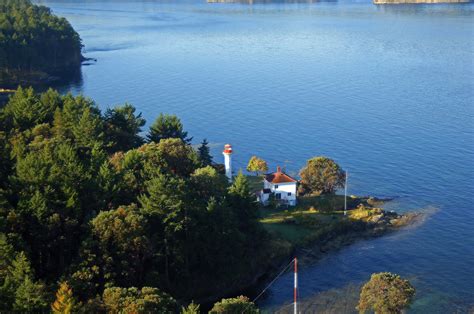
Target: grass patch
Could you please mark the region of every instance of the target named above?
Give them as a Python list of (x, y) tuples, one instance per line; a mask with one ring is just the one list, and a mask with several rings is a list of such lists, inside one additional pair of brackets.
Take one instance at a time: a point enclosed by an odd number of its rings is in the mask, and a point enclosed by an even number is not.
[(273, 234), (278, 239), (290, 242), (293, 245), (302, 245), (316, 238), (323, 238), (327, 235), (332, 235), (349, 231), (353, 228), (355, 230), (360, 231), (361, 226), (367, 224), (370, 218), (376, 215), (383, 215), (383, 211), (378, 208), (372, 208), (367, 202), (367, 198), (348, 197), (348, 210), (347, 215), (344, 215), (344, 196), (338, 195), (326, 195), (322, 196), (305, 196), (298, 199), (299, 203), (297, 206), (286, 209), (275, 209), (261, 207), (259, 213), (261, 222), (266, 230)]
[[(311, 210), (328, 212), (343, 211), (344, 209), (344, 195), (320, 195), (318, 196), (307, 196), (299, 197), (297, 206), (294, 208), (297, 210)], [(356, 208), (359, 204), (363, 204), (367, 201), (365, 198), (359, 198), (352, 196), (347, 196), (347, 205), (348, 209), (352, 209)]]
[(276, 235), (280, 239), (287, 241), (294, 245), (295, 244), (302, 243), (307, 237), (311, 235), (312, 230), (304, 227), (295, 225), (279, 223), (264, 223), (263, 225), (266, 230), (272, 234)]
[[(292, 246), (302, 246), (315, 240), (333, 238), (343, 234), (348, 234), (370, 228), (370, 222), (373, 217), (377, 215), (385, 215), (382, 209), (373, 207), (375, 199), (366, 197), (347, 196), (347, 203), (348, 213), (344, 216), (344, 210), (345, 200), (343, 195), (315, 195), (310, 196), (299, 196), (297, 206), (286, 208), (280, 208), (260, 207), (259, 214), (260, 221), (265, 229), (274, 236), (274, 239), (283, 243), (288, 243)], [(263, 188), (263, 176), (247, 176), (251, 191), (257, 191)]]

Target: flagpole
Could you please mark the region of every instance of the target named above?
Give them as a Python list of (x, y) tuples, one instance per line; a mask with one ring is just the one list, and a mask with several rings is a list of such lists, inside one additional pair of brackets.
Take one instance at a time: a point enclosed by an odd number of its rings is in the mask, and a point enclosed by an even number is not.
[(295, 256), (294, 261), (294, 314), (297, 314), (297, 302), (298, 288), (297, 271), (297, 259)]
[(348, 176), (348, 172), (346, 169), (345, 174), (345, 192), (344, 197), (345, 195), (344, 202), (344, 215), (346, 215), (347, 209), (347, 186)]

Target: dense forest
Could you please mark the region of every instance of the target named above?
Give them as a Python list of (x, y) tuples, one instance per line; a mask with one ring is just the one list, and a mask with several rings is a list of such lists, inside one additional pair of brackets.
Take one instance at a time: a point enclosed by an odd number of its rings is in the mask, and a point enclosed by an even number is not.
[(58, 17), (52, 14), (49, 8), (32, 4), (29, 0), (0, 0), (0, 83), (15, 81), (19, 81), (21, 77), (33, 73), (44, 73), (51, 74), (68, 69), (77, 68), (81, 63), (83, 58), (81, 52), (82, 46), (80, 37), (66, 19)]
[(172, 115), (161, 114), (144, 137), (142, 131), (145, 121), (131, 104), (120, 105), (102, 112), (93, 101), (82, 96), (62, 95), (52, 89), (40, 94), (31, 89), (19, 88), (0, 113), (0, 312), (48, 312), (53, 302), (55, 307), (74, 306), (74, 311), (120, 313), (122, 308), (132, 307), (131, 312), (148, 311), (159, 308), (164, 312), (175, 312), (178, 305), (186, 305), (193, 300), (203, 300), (210, 296), (220, 297), (229, 292), (229, 287), (241, 287), (250, 282), (249, 274), (254, 275), (257, 267), (271, 260), (265, 248), (268, 237), (257, 220), (257, 207), (245, 176), (239, 174), (231, 185), (212, 160), (205, 140), (197, 150), (192, 146), (180, 120)]

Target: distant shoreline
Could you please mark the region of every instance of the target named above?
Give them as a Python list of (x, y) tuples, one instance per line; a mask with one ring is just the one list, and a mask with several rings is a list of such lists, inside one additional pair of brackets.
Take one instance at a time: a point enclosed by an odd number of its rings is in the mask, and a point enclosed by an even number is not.
[(375, 4), (437, 4), (462, 3), (469, 3), (472, 1), (468, 0), (373, 0), (374, 5)]
[[(373, 4), (437, 4), (462, 3), (469, 3), (473, 0), (373, 0)], [(215, 4), (216, 3), (239, 3), (254, 4), (254, 1), (252, 0), (243, 1), (239, 0), (207, 0), (207, 3)]]

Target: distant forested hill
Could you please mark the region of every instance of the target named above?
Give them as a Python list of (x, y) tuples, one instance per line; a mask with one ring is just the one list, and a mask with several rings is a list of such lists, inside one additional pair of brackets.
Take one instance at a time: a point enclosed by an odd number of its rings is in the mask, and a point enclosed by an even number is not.
[(29, 0), (0, 0), (0, 84), (29, 81), (21, 78), (50, 75), (68, 68), (78, 67), (83, 59), (81, 52), (82, 45), (80, 37), (65, 18), (61, 18), (52, 14), (49, 8), (32, 4)]

